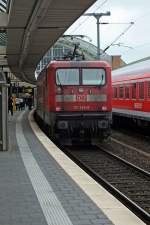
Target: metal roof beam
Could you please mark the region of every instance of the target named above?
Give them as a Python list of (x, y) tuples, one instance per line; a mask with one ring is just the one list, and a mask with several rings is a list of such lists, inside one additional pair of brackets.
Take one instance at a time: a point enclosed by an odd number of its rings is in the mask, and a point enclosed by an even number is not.
[(48, 10), (48, 6), (51, 4), (52, 0), (46, 1), (48, 0), (38, 0), (33, 12), (29, 22), (26, 29), (23, 42), (21, 54), (19, 63), (19, 67), (21, 68), (26, 57), (28, 53), (32, 38), (32, 36), (35, 30), (37, 29), (38, 25), (42, 19), (45, 15), (47, 10)]
[(7, 28), (8, 22), (8, 14), (4, 13), (5, 12), (0, 12), (0, 31), (1, 31)]

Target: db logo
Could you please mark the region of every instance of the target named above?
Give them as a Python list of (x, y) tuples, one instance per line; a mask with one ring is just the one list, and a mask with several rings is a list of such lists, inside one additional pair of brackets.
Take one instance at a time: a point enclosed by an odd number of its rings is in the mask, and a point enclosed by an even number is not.
[(81, 102), (86, 101), (86, 96), (84, 95), (77, 95), (76, 98), (77, 101), (83, 101)]

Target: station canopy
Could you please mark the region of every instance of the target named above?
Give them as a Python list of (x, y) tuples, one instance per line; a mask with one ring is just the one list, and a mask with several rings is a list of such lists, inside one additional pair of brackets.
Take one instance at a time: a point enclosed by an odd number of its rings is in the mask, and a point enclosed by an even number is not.
[[(0, 46), (6, 46), (7, 42), (7, 38), (6, 31), (4, 30), (0, 30)], [(9, 1), (7, 0), (0, 0), (0, 13), (6, 13), (8, 9), (8, 5)]]

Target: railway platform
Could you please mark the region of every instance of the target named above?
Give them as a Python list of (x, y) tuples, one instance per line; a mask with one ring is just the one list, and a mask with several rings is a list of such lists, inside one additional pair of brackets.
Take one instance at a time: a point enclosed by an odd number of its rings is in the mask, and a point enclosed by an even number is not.
[(9, 117), (9, 150), (7, 151), (0, 152), (0, 224), (5, 225), (59, 225), (114, 225), (143, 225), (145, 224), (117, 200), (73, 162), (52, 142), (44, 134), (38, 127), (33, 118), (32, 112), (25, 111), (23, 112), (16, 112), (13, 116)]

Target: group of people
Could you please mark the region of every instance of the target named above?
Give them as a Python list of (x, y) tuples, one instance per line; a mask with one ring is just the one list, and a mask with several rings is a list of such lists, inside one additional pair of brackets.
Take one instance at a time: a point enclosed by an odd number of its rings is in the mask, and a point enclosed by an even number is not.
[(25, 109), (25, 100), (22, 98), (17, 98), (15, 99), (16, 111), (19, 111)]
[(24, 98), (14, 98), (11, 96), (9, 96), (8, 101), (8, 113), (10, 112), (12, 116), (13, 114), (13, 112), (16, 111), (24, 110), (26, 106), (30, 111), (32, 108), (33, 102), (32, 97)]

